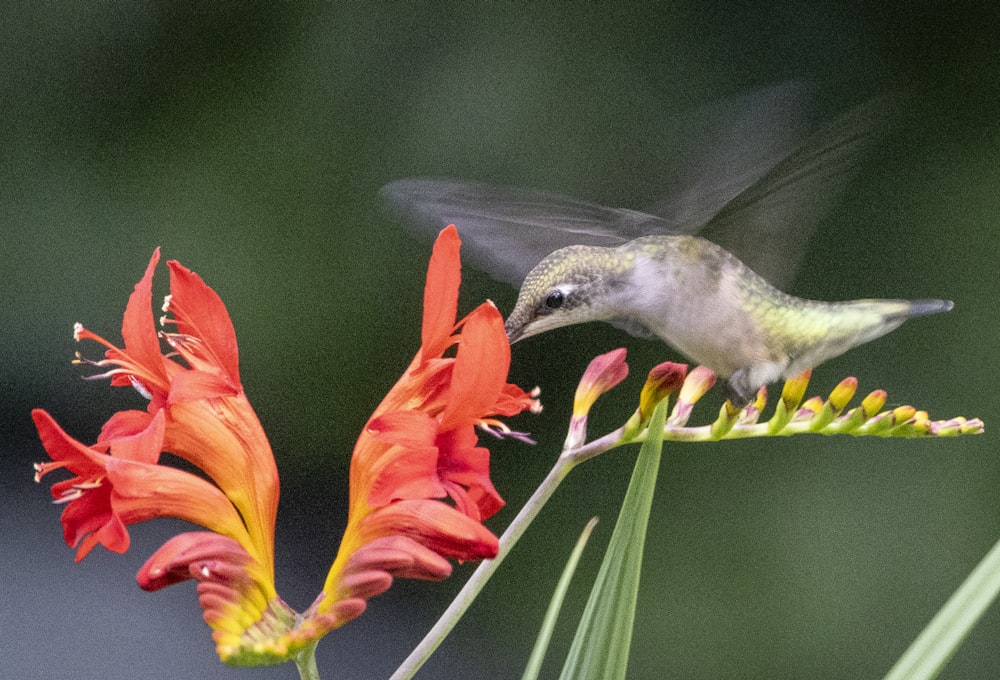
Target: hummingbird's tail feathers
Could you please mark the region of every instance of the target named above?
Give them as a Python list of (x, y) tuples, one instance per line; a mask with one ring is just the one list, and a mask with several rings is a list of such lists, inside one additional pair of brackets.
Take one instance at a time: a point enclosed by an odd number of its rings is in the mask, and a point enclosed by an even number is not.
[(923, 300), (915, 300), (908, 303), (909, 307), (905, 314), (905, 318), (911, 318), (950, 311), (954, 306), (953, 301), (947, 300), (925, 299)]
[(865, 314), (870, 321), (872, 312), (879, 315), (882, 323), (896, 323), (897, 326), (908, 319), (950, 311), (955, 304), (950, 300), (927, 299), (916, 300), (894, 299), (864, 299), (843, 303), (844, 309), (849, 309)]
[[(851, 349), (883, 336), (897, 328), (909, 319), (947, 311), (953, 308), (953, 302), (945, 300), (861, 299), (837, 303), (813, 303), (803, 310), (803, 328), (809, 331), (799, 336), (792, 334), (786, 335), (786, 350), (792, 358), (781, 374), (785, 378), (793, 377), (805, 369), (814, 367)], [(823, 338), (816, 341), (817, 334)]]

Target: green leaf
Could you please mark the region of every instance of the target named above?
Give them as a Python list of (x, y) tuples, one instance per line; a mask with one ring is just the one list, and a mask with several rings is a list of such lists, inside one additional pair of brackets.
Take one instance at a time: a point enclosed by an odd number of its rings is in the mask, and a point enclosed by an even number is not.
[(611, 540), (576, 633), (567, 659), (560, 676), (561, 680), (624, 679), (626, 673), (639, 585), (644, 544), (662, 448), (662, 436), (668, 401), (663, 399), (655, 409), (649, 423), (649, 434), (641, 449)]
[(922, 680), (936, 677), (961, 644), (968, 633), (995, 599), (1000, 591), (1000, 542), (998, 542), (939, 611), (886, 676), (884, 680)]
[(597, 525), (598, 518), (594, 517), (587, 524), (583, 530), (565, 566), (547, 609), (545, 617), (527, 666), (521, 680), (535, 680), (538, 676), (563, 602), (571, 580), (593, 529)]

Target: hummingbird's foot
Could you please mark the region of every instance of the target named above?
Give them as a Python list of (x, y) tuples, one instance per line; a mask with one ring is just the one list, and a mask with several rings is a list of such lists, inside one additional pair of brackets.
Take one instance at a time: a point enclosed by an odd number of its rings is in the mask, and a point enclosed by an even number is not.
[(725, 382), (725, 389), (727, 398), (734, 407), (742, 409), (753, 401), (760, 386), (751, 386), (747, 380), (748, 376), (744, 370), (738, 370)]

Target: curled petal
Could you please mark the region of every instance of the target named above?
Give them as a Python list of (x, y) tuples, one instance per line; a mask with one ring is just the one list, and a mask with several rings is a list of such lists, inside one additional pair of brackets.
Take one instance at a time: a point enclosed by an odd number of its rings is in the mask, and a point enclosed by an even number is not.
[(496, 555), (498, 548), (498, 539), (481, 524), (442, 502), (434, 500), (403, 500), (377, 510), (364, 519), (359, 531), (370, 540), (380, 537), (395, 535), (410, 538), (442, 556), (462, 560), (490, 559)]
[(157, 550), (146, 562), (139, 571), (136, 578), (142, 590), (155, 591), (185, 580), (196, 578), (209, 578), (221, 564), (237, 568), (237, 572), (231, 572), (227, 581), (244, 583), (249, 580), (242, 570), (252, 561), (251, 557), (237, 541), (212, 532), (188, 532), (173, 537)]
[(236, 665), (258, 665), (283, 662), (306, 642), (301, 640), (296, 644), (294, 630), (296, 619), (294, 612), (277, 597), (268, 570), (258, 563), (236, 540), (211, 532), (189, 532), (173, 537), (151, 556), (137, 574), (137, 582), (143, 590), (154, 591), (188, 579), (197, 579), (199, 600), (204, 620), (214, 631), (213, 635), (220, 658), (225, 662)]
[(337, 599), (355, 597), (366, 600), (384, 592), (392, 585), (393, 577), (412, 578), (426, 580), (440, 580), (448, 577), (452, 570), (450, 563), (434, 551), (407, 537), (401, 536), (388, 536), (371, 541), (353, 553), (346, 566), (340, 581), (341, 591)]

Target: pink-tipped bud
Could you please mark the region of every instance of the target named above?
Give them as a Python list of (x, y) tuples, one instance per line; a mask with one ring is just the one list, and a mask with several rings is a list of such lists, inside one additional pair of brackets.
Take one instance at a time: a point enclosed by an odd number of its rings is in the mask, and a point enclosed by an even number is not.
[(799, 405), (803, 399), (811, 377), (812, 369), (808, 369), (794, 377), (786, 380), (782, 390), (781, 398), (784, 403), (785, 407), (788, 411), (794, 411)]
[(683, 387), (687, 373), (687, 365), (670, 362), (664, 362), (651, 369), (641, 392), (639, 410), (642, 421), (648, 420), (658, 403)]
[(857, 378), (853, 377), (849, 377), (842, 380), (834, 389), (830, 394), (829, 401), (833, 409), (838, 412), (844, 409), (856, 393), (858, 384)]
[(887, 399), (887, 395), (886, 391), (880, 389), (872, 392), (863, 400), (861, 406), (865, 419), (870, 418), (879, 412), (884, 406)]
[(628, 367), (625, 361), (626, 351), (623, 347), (598, 356), (590, 362), (576, 390), (573, 413), (575, 419), (586, 415), (598, 397), (611, 389), (621, 382), (628, 375)]
[(690, 372), (684, 381), (679, 394), (678, 401), (689, 404), (693, 404), (700, 400), (714, 385), (717, 379), (713, 371), (707, 367), (699, 365)]

